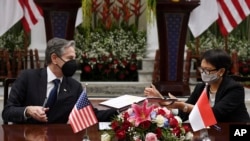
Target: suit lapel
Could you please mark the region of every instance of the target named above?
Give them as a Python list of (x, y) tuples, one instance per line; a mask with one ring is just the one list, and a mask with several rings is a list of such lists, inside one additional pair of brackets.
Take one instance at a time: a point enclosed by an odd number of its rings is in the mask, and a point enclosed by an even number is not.
[(47, 89), (47, 72), (46, 68), (45, 68), (41, 70), (40, 75), (40, 84), (38, 85), (39, 87), (38, 88), (38, 92), (41, 97), (41, 99), (42, 105), (46, 97)]
[(68, 81), (67, 83), (67, 78), (64, 77), (62, 82), (60, 88), (58, 96), (58, 99), (64, 98), (70, 96), (70, 88), (68, 84), (67, 86)]

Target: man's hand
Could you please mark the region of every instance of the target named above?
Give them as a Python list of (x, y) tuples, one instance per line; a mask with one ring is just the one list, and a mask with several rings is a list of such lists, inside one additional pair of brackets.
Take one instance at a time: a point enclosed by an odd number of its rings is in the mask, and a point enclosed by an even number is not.
[(27, 117), (31, 117), (41, 122), (46, 122), (48, 121), (46, 113), (49, 109), (50, 108), (45, 108), (41, 106), (27, 106), (26, 109), (26, 113), (25, 113)]

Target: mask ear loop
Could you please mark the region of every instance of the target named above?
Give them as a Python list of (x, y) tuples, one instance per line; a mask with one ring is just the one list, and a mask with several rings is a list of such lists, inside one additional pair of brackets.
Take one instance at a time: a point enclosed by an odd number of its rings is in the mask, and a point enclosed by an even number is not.
[(62, 59), (62, 58), (57, 55), (58, 57), (58, 59), (59, 57), (61, 61), (62, 60), (65, 64), (66, 61)]

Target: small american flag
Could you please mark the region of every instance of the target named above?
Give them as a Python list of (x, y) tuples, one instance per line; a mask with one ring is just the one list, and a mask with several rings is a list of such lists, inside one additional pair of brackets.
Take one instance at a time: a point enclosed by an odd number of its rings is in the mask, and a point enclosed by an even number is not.
[(92, 106), (89, 101), (87, 97), (86, 90), (85, 88), (80, 96), (77, 102), (71, 112), (69, 116), (69, 122), (72, 128), (74, 133), (76, 133), (84, 129), (97, 123), (98, 122), (94, 112)]

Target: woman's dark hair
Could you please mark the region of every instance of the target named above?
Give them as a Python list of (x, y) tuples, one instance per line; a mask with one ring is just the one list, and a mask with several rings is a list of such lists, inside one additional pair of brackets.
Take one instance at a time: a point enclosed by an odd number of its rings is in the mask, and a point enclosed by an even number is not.
[(210, 49), (212, 50), (208, 50), (202, 54), (201, 59), (201, 60), (205, 59), (206, 61), (212, 65), (217, 69), (225, 68), (227, 70), (224, 72), (229, 72), (227, 71), (231, 68), (232, 64), (231, 58), (230, 56), (225, 50), (221, 49)]

